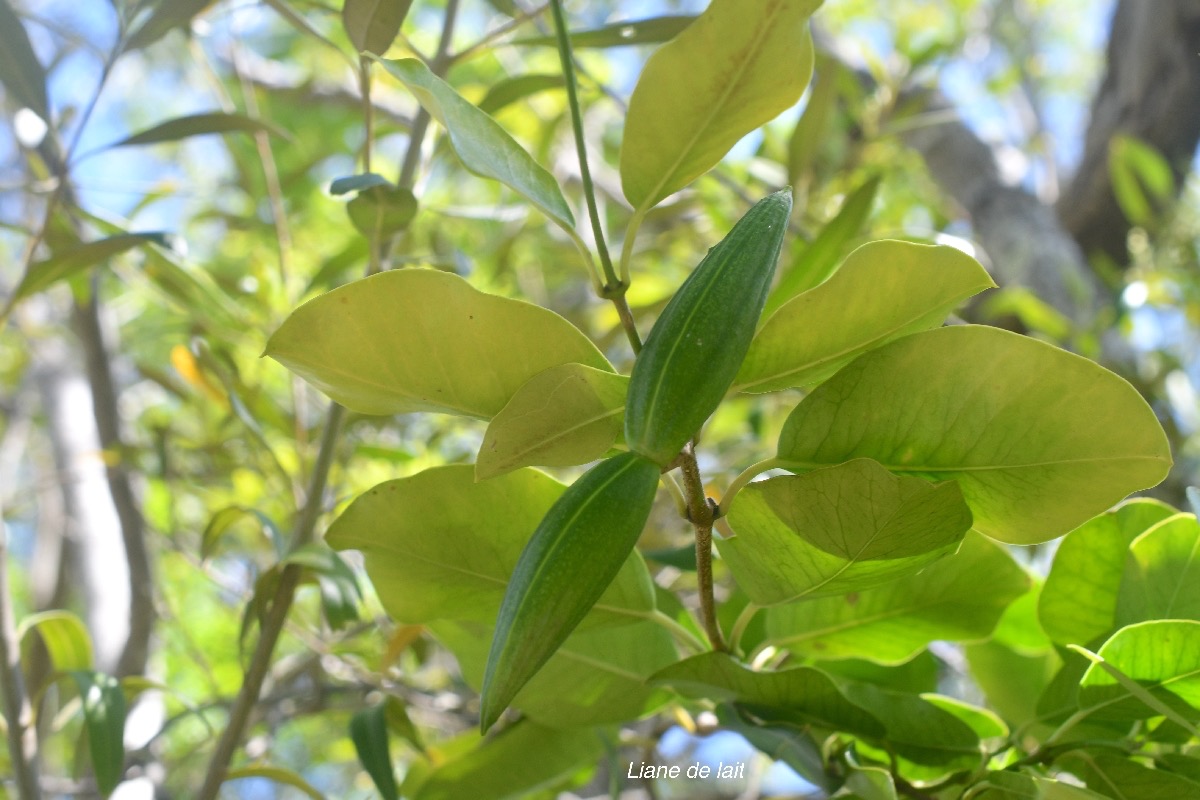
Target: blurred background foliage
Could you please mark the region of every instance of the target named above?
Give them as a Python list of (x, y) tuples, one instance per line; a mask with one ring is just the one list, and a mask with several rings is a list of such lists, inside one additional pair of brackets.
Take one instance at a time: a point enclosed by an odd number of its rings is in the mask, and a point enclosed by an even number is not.
[[(369, 248), (330, 181), (359, 172), (366, 130), (353, 49), (334, 0), (10, 1), (46, 74), (48, 107), (41, 113), (10, 87), (0, 105), (0, 296), (14, 292), (28, 263), (59, 257), (76, 243), (126, 231), (168, 231), (175, 246), (133, 247), (16, 306), (0, 337), (0, 505), (8, 532), (16, 619), (44, 609), (71, 609), (88, 623), (99, 669), (158, 680), (129, 717), (126, 797), (187, 797), (198, 783), (255, 633), (246, 610), (279, 556), (271, 537), (291, 528), (316, 452), (325, 400), (274, 362), (259, 357), (267, 337), (300, 302), (364, 274)], [(629, 298), (645, 329), (686, 274), (756, 198), (787, 182), (796, 186), (795, 234), (783, 262), (814, 256), (814, 241), (834, 260), (866, 240), (886, 237), (954, 243), (993, 268), (1002, 257), (980, 241), (980, 212), (961, 201), (908, 137), (958, 118), (994, 158), (1001, 182), (1048, 207), (1082, 167), (1090, 106), (1100, 90), (1115, 3), (1108, 0), (920, 0), (884, 6), (862, 0), (827, 0), (816, 18), (820, 49), (816, 81), (799, 105), (740, 143), (720, 167), (654, 210), (643, 225)], [(1082, 247), (1101, 291), (1100, 310), (1088, 319), (1011, 282), (969, 315), (1087, 351), (1136, 381), (1172, 432), (1178, 471), (1165, 496), (1178, 505), (1184, 485), (1195, 482), (1200, 376), (1200, 190), (1190, 160), (1146, 144), (1134, 132), (1110, 141), (1106, 162), (1126, 224), (1124, 259)], [(374, 796), (346, 732), (350, 715), (383, 694), (402, 698), (419, 735), (396, 747), (398, 758), (472, 727), (475, 701), (450, 658), (419, 632), (388, 622), (364, 581), (365, 599), (339, 614), (314, 587), (300, 591), (245, 750), (298, 774), (319, 790), (340, 798)], [(385, 254), (386, 265), (425, 264), (465, 275), (477, 288), (546, 304), (588, 332), (620, 369), (632, 361), (613, 308), (592, 295), (571, 241), (506, 189), (466, 174), (434, 125), (414, 176), (421, 211)], [(576, 208), (583, 208), (566, 104), (545, 6), (526, 0), (463, 0), (443, 68), (456, 89), (485, 108), (559, 178)], [(369, 485), (440, 464), (472, 461), (484, 424), (431, 415), (349, 419), (324, 499), (325, 520)], [(629, 218), (615, 170), (625, 103), (652, 44), (625, 45), (619, 27), (597, 46), (576, 43), (586, 127), (607, 229), (619, 233)], [(711, 424), (704, 473), (719, 485), (764, 454), (796, 397), (789, 393), (729, 402)], [(43, 761), (59, 796), (86, 792), (80, 761), (81, 722), (64, 683), (45, 694)], [(376, 69), (372, 86), (374, 171), (396, 180), (418, 108), (400, 85)], [(614, 0), (567, 4), (575, 30), (703, 10), (699, 0)], [(110, 146), (169, 119), (214, 111), (244, 114), (244, 129), (142, 145)], [(447, 3), (417, 0), (389, 56), (438, 51)], [(130, 565), (120, 492), (107, 495), (104, 466), (117, 467), (131, 485), (147, 565)], [(665, 549), (687, 544), (690, 534), (665, 507), (648, 543)], [(300, 796), (263, 777), (230, 783), (229, 797)], [(47, 655), (30, 635), (23, 644), (33, 691), (51, 674)], [(663, 752), (685, 748), (668, 719), (645, 727), (650, 749), (664, 732)], [(131, 604), (150, 622), (141, 653), (129, 656)], [(691, 574), (665, 565), (657, 580), (686, 594)], [(762, 790), (801, 791), (781, 778)], [(99, 362), (107, 364), (111, 388), (96, 376)]]

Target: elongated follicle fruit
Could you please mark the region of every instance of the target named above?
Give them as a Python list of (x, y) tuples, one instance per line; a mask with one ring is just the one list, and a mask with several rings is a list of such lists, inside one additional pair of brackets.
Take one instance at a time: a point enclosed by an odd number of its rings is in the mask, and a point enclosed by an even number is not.
[(570, 487), (548, 511), (525, 548), (512, 574), (501, 606), (483, 683), (481, 706), (481, 729), (487, 731), (530, 678), (545, 664), (609, 586), (634, 547), (649, 516), (659, 478), (659, 466), (635, 454), (625, 453), (600, 462)]
[(716, 408), (732, 384), (751, 343), (768, 292), (785, 235), (792, 205), (791, 188), (770, 195), (751, 208), (720, 243), (713, 247), (673, 297), (652, 330), (634, 365), (626, 403), (625, 436), (630, 449), (663, 466), (668, 465)]

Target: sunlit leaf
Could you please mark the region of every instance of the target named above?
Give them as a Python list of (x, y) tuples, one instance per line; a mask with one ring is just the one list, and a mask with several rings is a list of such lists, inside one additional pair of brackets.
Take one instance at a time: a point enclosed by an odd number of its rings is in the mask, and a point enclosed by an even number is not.
[(965, 299), (995, 285), (985, 270), (972, 258), (952, 247), (919, 245), (900, 241), (877, 241), (862, 246), (849, 255), (840, 269), (827, 281), (785, 303), (761, 325), (734, 384), (734, 391), (762, 392), (812, 385), (824, 380), (859, 355), (911, 333), (940, 326), (950, 312)]
[(588, 463), (602, 456), (610, 449), (621, 433), (628, 378), (579, 364), (565, 364), (539, 373), (522, 386), (488, 426), (476, 463), (476, 477), (482, 480), (525, 466), (570, 466)]
[(574, 230), (574, 217), (554, 177), (542, 167), (489, 116), (463, 98), (447, 83), (433, 74), (424, 64), (414, 58), (380, 62), (390, 74), (407, 86), (426, 110), (446, 128), (453, 148), (468, 170), (479, 176), (496, 180), (514, 189), (560, 225), (569, 230)]
[(1143, 719), (1163, 713), (1138, 696), (1142, 692), (1192, 722), (1200, 719), (1200, 621), (1156, 620), (1123, 627), (1098, 650), (1097, 656), (1137, 684), (1141, 692), (1133, 692), (1099, 662), (1089, 666), (1080, 684), (1079, 708), (1090, 710), (1093, 718), (1120, 720)]
[(348, 408), (368, 415), (432, 411), (484, 418), (495, 416), (528, 379), (554, 365), (576, 362), (599, 369), (612, 369), (596, 347), (577, 329), (555, 313), (532, 304), (482, 293), (455, 275), (426, 269), (407, 269), (381, 273), (338, 288), (299, 307), (269, 340), (265, 352)]
[(1088, 787), (1104, 795), (1118, 797), (1122, 800), (1163, 800), (1167, 798), (1179, 798), (1200, 797), (1200, 784), (1185, 777), (1162, 770), (1149, 768), (1133, 760), (1100, 751), (1077, 750), (1057, 761), (1056, 765), (1061, 766), (1083, 780)]
[(971, 515), (955, 482), (934, 485), (917, 478), (895, 476), (870, 459), (859, 459), (799, 476), (778, 477), (750, 484), (738, 494), (727, 519), (736, 536), (717, 542), (721, 553), (738, 582), (756, 604), (768, 606), (811, 597), (846, 594), (850, 590), (865, 589), (914, 572), (955, 551), (971, 524)]
[(1163, 520), (1140, 535), (1130, 545), (1117, 602), (1116, 625), (1123, 626), (1137, 622), (1158, 619), (1200, 620), (1200, 525), (1192, 514), (1180, 514)]
[(1160, 501), (1136, 497), (1112, 511), (1090, 520), (1068, 534), (1060, 544), (1039, 599), (1039, 619), (1047, 635), (1058, 644), (1086, 644), (1111, 632), (1115, 628), (1117, 603), (1129, 545), (1146, 530), (1175, 513), (1173, 509)]
[(647, 61), (629, 103), (620, 158), (620, 172), (625, 196), (636, 209), (648, 209), (717, 164), (738, 140), (799, 101), (812, 72), (813, 48), (807, 25), (809, 16), (820, 4), (820, 0), (716, 0), (680, 34), (655, 52)]
[(779, 458), (790, 469), (809, 470), (859, 457), (873, 458), (894, 472), (958, 482), (974, 516), (974, 529), (1004, 542), (1030, 544), (1060, 536), (1137, 490), (1158, 484), (1170, 469), (1171, 457), (1166, 437), (1150, 407), (1126, 381), (1092, 362), (1043, 343), (1002, 330), (978, 326), (953, 326), (906, 336), (858, 358), (808, 395), (786, 421), (780, 437)]
[(60, 672), (84, 671), (93, 669), (93, 650), (91, 638), (86, 626), (75, 614), (62, 610), (50, 610), (31, 615), (23, 619), (17, 629), (18, 638), (23, 639), (31, 631), (37, 633), (55, 669)]
[(976, 641), (986, 638), (994, 628), (1007, 605), (1026, 591), (1030, 580), (1002, 547), (972, 532), (964, 539), (960, 552), (934, 563), (923, 572), (885, 585), (840, 597), (828, 597), (766, 609), (768, 640), (775, 645), (818, 658), (863, 658), (890, 664), (903, 663), (933, 640)]
[[(851, 243), (868, 219), (880, 182), (879, 176), (869, 179), (846, 198), (836, 216), (824, 225), (812, 242), (800, 245), (799, 255), (779, 270), (780, 278), (768, 298), (763, 315), (768, 317), (793, 298), (822, 284), (834, 273)], [(911, 258), (903, 259), (895, 268), (902, 269)], [(889, 242), (894, 249), (901, 242)], [(892, 263), (884, 263), (882, 267), (892, 267)], [(842, 294), (846, 297), (853, 296), (857, 298), (857, 294)], [(884, 256), (883, 261), (888, 262), (894, 260)], [(813, 330), (819, 330), (819, 325), (814, 325)]]
[[(379, 484), (355, 500), (329, 528), (325, 540), (336, 549), (357, 549), (363, 551), (369, 576), (385, 608), (398, 622), (419, 623), (448, 619), (494, 623), (509, 578), (527, 541), (565, 487), (542, 472), (526, 468), (476, 484), (470, 464), (433, 468), (412, 476)], [(596, 623), (630, 623), (654, 609), (652, 582), (640, 557), (633, 553), (606, 594), (598, 602), (595, 609)]]

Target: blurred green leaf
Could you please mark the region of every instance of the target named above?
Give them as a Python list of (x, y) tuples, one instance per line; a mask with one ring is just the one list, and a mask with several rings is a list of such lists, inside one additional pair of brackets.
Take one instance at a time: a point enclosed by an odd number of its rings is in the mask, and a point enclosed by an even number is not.
[(288, 133), (270, 122), (251, 118), (241, 114), (222, 112), (206, 112), (172, 119), (131, 135), (109, 145), (105, 149), (171, 142), (190, 137), (238, 132), (252, 134), (259, 132), (267, 132), (285, 139), (291, 139)]
[[(631, 20), (609, 24), (596, 29), (573, 31), (570, 35), (572, 48), (607, 48), (634, 45), (654, 44), (669, 41), (686, 29), (697, 17), (690, 15), (669, 15), (638, 20)], [(536, 36), (514, 39), (511, 44), (521, 46), (556, 46), (555, 36)]]
[(33, 111), (49, 126), (52, 122), (47, 94), (45, 73), (33, 49), (24, 26), (8, 0), (0, 0), (0, 81), (16, 101)]
[(325, 796), (297, 773), (287, 768), (262, 764), (256, 764), (248, 766), (228, 769), (225, 775), (225, 782), (233, 781), (246, 778), (263, 778), (279, 784), (292, 787), (302, 792), (313, 800), (325, 800)]
[(491, 116), (504, 108), (537, 93), (562, 88), (565, 84), (561, 74), (525, 74), (506, 79), (492, 86), (479, 104), (479, 109)]
[(81, 700), (90, 758), (99, 789), (105, 795), (113, 791), (122, 778), (124, 771), (124, 745), (123, 741), (126, 716), (126, 700), (121, 685), (116, 679), (102, 673), (79, 670), (70, 673), (78, 689)]
[(1113, 192), (1121, 209), (1131, 224), (1141, 226), (1150, 225), (1175, 193), (1175, 181), (1170, 165), (1162, 155), (1153, 148), (1132, 136), (1118, 134), (1109, 141), (1109, 171)]
[(18, 640), (22, 640), (31, 631), (38, 633), (56, 672), (88, 671), (93, 668), (93, 649), (90, 635), (84, 623), (72, 612), (61, 610), (50, 610), (28, 616), (21, 621), (17, 629)]
[(394, 236), (408, 227), (418, 210), (418, 201), (409, 189), (387, 185), (362, 189), (347, 205), (347, 212), (354, 227), (372, 242), (386, 243), (390, 237)]
[(542, 167), (488, 115), (464, 99), (447, 83), (433, 74), (426, 66), (416, 59), (378, 60), (391, 75), (406, 85), (425, 109), (446, 128), (453, 148), (467, 169), (477, 175), (499, 181), (518, 192), (566, 230), (573, 232), (575, 222), (573, 214), (553, 176)]
[(160, 39), (175, 28), (187, 26), (192, 19), (212, 4), (213, 0), (157, 0), (150, 5), (151, 10), (131, 32), (126, 38), (124, 48), (127, 52), (147, 47)]
[(360, 762), (371, 778), (384, 800), (398, 800), (399, 795), (395, 780), (393, 767), (389, 751), (388, 727), (386, 717), (387, 705), (379, 704), (368, 709), (355, 713), (350, 720), (350, 735)]
[(256, 509), (239, 506), (231, 506), (219, 510), (213, 514), (202, 535), (200, 554), (202, 561), (211, 558), (216, 552), (221, 539), (229, 530), (240, 523), (248, 521), (254, 522), (267, 537), (272, 544), (277, 558), (282, 558), (285, 552), (286, 544), (282, 533), (274, 522), (264, 513)]
[(1056, 766), (1061, 766), (1084, 781), (1088, 787), (1102, 794), (1121, 798), (1121, 800), (1164, 800), (1168, 798), (1181, 798), (1200, 797), (1200, 784), (1184, 777), (1159, 769), (1152, 769), (1128, 758), (1122, 758), (1108, 753), (1077, 750), (1056, 761)]
[(412, 0), (345, 0), (342, 11), (343, 24), (352, 43), (357, 50), (382, 55), (388, 50), (398, 34), (401, 26), (412, 4)]

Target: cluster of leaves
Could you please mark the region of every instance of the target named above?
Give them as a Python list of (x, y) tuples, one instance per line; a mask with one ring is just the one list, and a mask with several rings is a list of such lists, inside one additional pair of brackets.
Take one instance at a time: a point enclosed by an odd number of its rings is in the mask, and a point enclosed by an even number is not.
[[(1200, 706), (1200, 601), (1191, 576), (1200, 542), (1196, 518), (1151, 501), (1116, 502), (1163, 479), (1172, 458), (1153, 412), (1126, 382), (1089, 361), (1035, 340), (985, 326), (941, 326), (956, 307), (994, 284), (978, 262), (951, 247), (888, 239), (851, 248), (880, 186), (876, 178), (861, 181), (817, 237), (786, 247), (794, 221), (789, 193), (771, 194), (748, 211), (665, 304), (634, 360), (546, 307), (481, 290), (447, 269), (393, 269), (322, 292), (345, 267), (419, 224), (424, 197), (367, 169), (332, 183), (358, 236), (308, 287), (315, 295), (272, 333), (265, 354), (358, 415), (441, 414), (487, 423), (471, 464), (435, 465), (370, 487), (336, 516), (324, 539), (333, 549), (361, 551), (374, 593), (398, 627), (390, 646), (403, 651), (425, 630), (451, 654), (479, 701), (485, 737), (472, 732), (426, 745), (395, 698), (353, 716), (349, 732), (364, 767), (383, 797), (529, 797), (580, 781), (611, 751), (623, 726), (673, 707), (694, 718), (704, 711), (832, 796), (862, 798), (1185, 797), (1200, 791), (1195, 745)], [(632, 288), (639, 230), (662, 203), (718, 164), (736, 142), (796, 103), (809, 83), (814, 55), (806, 23), (820, 2), (716, 0), (697, 18), (664, 18), (572, 35), (576, 47), (665, 42), (646, 63), (628, 108), (618, 163), (629, 212), (620, 261), (593, 256), (560, 183), (489, 114), (442, 78), (437, 60), (373, 60), (437, 121), (461, 166), (518, 194), (562, 231), (583, 258), (598, 294), (621, 303)], [(125, 697), (155, 686), (136, 678), (120, 683), (93, 670), (86, 637), (73, 615), (53, 613), (26, 620), (79, 691), (91, 762), (102, 791), (121, 780)], [(324, 617), (335, 630), (354, 618), (360, 595), (344, 561), (322, 544), (288, 549), (271, 515), (239, 503), (218, 511), (203, 533), (202, 556), (213, 557), (223, 536), (249, 520), (273, 535), (275, 550), (246, 605), (239, 636), (248, 637), (287, 565), (302, 566), (320, 587)], [(705, 500), (695, 449), (726, 453), (720, 427), (707, 419), (754, 394), (788, 406), (773, 452), (732, 482), (719, 502)], [(662, 487), (696, 531), (698, 556), (676, 562), (702, 594), (713, 592), (708, 537), (714, 526), (727, 599), (697, 616), (637, 547)], [(287, 424), (222, 356), (184, 348), (171, 354), (177, 371), (272, 451)], [(106, 259), (161, 238), (112, 230), (113, 236), (32, 265), (8, 305)], [(382, 56), (395, 38), (410, 4), (346, 1), (342, 19), (354, 49)], [(157, 126), (120, 142), (134, 147), (200, 133), (269, 130), (249, 117), (202, 115)], [(944, 695), (936, 642), (962, 642), (981, 705)], [(787, 159), (793, 176), (808, 175), (821, 106), (835, 96), (819, 82)], [(1004, 546), (1039, 544), (1066, 535), (1043, 584)], [(163, 2), (142, 17), (135, 36), (160, 36), (199, 10)], [(293, 773), (253, 764), (225, 777), (266, 777), (317, 792)], [(388, 742), (397, 733), (415, 749), (398, 787)], [(194, 282), (165, 251), (152, 256), (194, 303)], [(568, 487), (537, 467), (579, 467), (601, 460)], [(569, 73), (512, 92), (574, 85)], [(767, 456), (766, 436), (754, 437), (747, 452)], [(631, 342), (640, 342), (634, 317), (621, 316)], [(268, 325), (222, 308), (239, 325)], [(396, 448), (391, 462), (418, 460)]]

